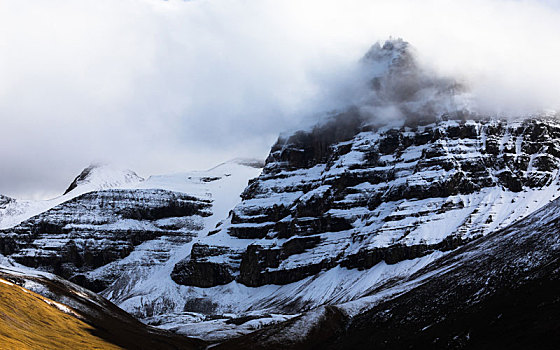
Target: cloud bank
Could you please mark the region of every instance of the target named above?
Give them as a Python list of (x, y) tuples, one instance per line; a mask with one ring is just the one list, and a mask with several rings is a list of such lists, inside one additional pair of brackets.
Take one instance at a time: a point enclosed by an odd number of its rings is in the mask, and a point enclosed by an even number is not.
[(265, 157), (271, 144), (280, 132), (351, 101), (360, 81), (357, 63), (374, 42), (391, 37), (402, 37), (414, 46), (422, 64), (444, 76), (452, 76), (468, 83), (480, 108), (492, 113), (524, 113), (545, 108), (560, 109), (560, 7), (559, 2), (487, 0), (450, 1), (290, 0), (197, 0), (193, 1), (127, 0), (1, 0), (0, 5), (0, 193), (21, 197), (43, 197), (62, 192), (75, 175), (92, 161), (106, 161), (132, 168), (142, 175), (209, 167), (227, 159), (239, 156)]

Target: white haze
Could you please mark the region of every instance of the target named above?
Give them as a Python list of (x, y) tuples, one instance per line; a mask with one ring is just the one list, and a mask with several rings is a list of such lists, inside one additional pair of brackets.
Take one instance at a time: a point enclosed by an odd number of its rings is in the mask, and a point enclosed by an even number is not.
[(492, 113), (517, 114), (546, 108), (560, 109), (560, 14), (558, 2), (478, 0), (459, 1), (283, 0), (218, 0), (199, 1), (119, 0), (0, 0), (0, 193), (22, 197), (42, 197), (60, 193), (80, 170), (93, 161), (107, 161), (134, 169), (142, 175), (207, 167), (236, 156), (264, 158), (279, 133), (321, 113), (341, 106), (348, 102), (357, 88), (356, 63), (373, 43), (391, 36), (404, 38), (416, 48), (421, 62), (445, 76), (453, 76), (469, 83), (479, 107)]

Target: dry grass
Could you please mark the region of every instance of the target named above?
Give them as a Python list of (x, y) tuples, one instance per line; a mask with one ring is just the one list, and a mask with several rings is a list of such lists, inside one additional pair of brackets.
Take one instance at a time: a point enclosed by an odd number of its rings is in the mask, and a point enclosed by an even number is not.
[(0, 349), (109, 349), (122, 349), (91, 334), (94, 328), (75, 317), (65, 313), (55, 306), (48, 303), (52, 301), (21, 287), (0, 279)]

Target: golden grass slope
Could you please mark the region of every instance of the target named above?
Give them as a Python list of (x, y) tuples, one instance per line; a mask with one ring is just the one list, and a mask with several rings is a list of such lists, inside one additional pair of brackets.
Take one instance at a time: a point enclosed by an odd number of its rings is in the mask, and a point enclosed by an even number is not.
[(64, 306), (5, 280), (0, 279), (0, 349), (15, 349), (122, 349), (93, 335), (94, 328), (75, 317), (60, 310), (66, 306)]

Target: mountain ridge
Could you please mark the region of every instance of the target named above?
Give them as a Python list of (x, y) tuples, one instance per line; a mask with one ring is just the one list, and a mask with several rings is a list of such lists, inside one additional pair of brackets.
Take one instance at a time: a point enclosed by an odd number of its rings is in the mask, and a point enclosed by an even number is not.
[[(553, 113), (541, 113), (518, 119), (476, 113), (471, 107), (467, 88), (452, 79), (435, 75), (419, 65), (409, 44), (397, 39), (374, 45), (361, 61), (367, 86), (354, 105), (320, 119), (315, 125), (279, 136), (264, 164), (254, 160), (231, 160), (206, 171), (157, 175), (142, 179), (130, 172), (97, 171), (104, 168), (88, 167), (73, 181), (67, 194), (49, 203), (50, 207), (0, 230), (0, 252), (20, 263), (57, 274), (97, 292), (147, 324), (229, 346), (268, 348), (382, 346), (385, 338), (408, 347), (408, 339), (426, 340), (413, 322), (409, 338), (401, 327), (407, 313), (398, 311), (398, 325), (386, 319), (380, 306), (419, 310), (410, 300), (428, 309), (435, 320), (446, 312), (437, 308), (447, 302), (436, 278), (444, 281), (460, 307), (479, 316), (453, 282), (476, 294), (468, 279), (454, 268), (456, 262), (477, 274), (472, 285), (480, 289), (484, 267), (476, 267), (466, 252), (488, 262), (488, 275), (496, 277), (497, 292), (481, 295), (482, 304), (506, 294), (494, 264), (524, 263), (524, 258), (506, 254), (509, 243), (521, 257), (525, 249), (502, 234), (511, 229), (539, 254), (550, 260), (557, 250), (546, 251), (534, 236), (516, 228), (533, 226), (536, 213), (553, 213), (560, 190), (560, 123)], [(464, 332), (446, 324), (438, 329), (459, 331), (459, 342), (446, 338), (441, 347), (469, 345)], [(368, 337), (368, 320), (375, 320), (383, 335), (380, 339)], [(432, 286), (436, 305), (417, 296), (431, 296), (425, 285)], [(484, 255), (489, 244), (496, 253), (496, 262)], [(519, 293), (533, 293), (537, 287), (520, 285)], [(0, 207), (0, 217), (15, 203), (6, 199), (6, 208)], [(552, 229), (541, 237), (555, 244)], [(543, 285), (555, 287), (555, 280), (543, 278)], [(515, 270), (508, 276), (523, 277), (523, 271)], [(467, 320), (454, 314), (463, 325)], [(355, 342), (347, 334), (357, 334)]]
[(126, 169), (120, 169), (106, 164), (94, 163), (84, 169), (72, 182), (62, 195), (66, 195), (72, 191), (79, 187), (86, 188), (79, 191), (82, 192), (87, 191), (87, 189), (98, 190), (109, 188), (115, 188), (144, 181), (142, 177), (138, 176), (134, 171)]
[[(505, 347), (519, 349), (536, 346), (543, 349), (555, 349), (559, 336), (559, 304), (556, 291), (560, 285), (560, 269), (558, 257), (559, 238), (557, 224), (560, 219), (560, 199), (556, 199), (526, 218), (478, 239), (444, 256), (412, 275), (404, 283), (390, 284), (372, 294), (372, 300), (362, 300), (312, 311), (301, 316), (306, 323), (305, 329), (297, 333), (295, 319), (221, 344), (218, 349), (238, 349), (250, 344), (252, 349), (320, 349), (374, 348), (387, 349), (407, 348), (414, 349), (472, 349)], [(366, 308), (353, 312), (357, 303)], [(324, 326), (331, 332), (319, 332)]]

